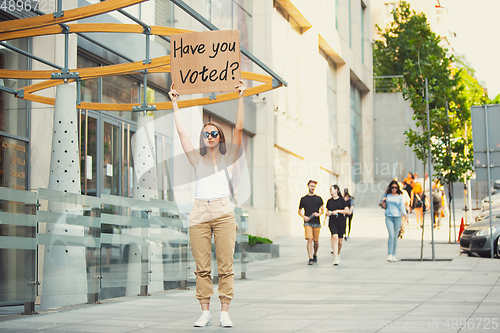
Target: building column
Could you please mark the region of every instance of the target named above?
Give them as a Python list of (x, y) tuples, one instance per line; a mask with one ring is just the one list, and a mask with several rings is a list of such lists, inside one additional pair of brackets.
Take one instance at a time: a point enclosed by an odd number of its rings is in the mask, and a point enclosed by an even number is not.
[[(62, 243), (58, 236), (66, 237), (71, 236), (84, 237), (84, 226), (66, 224), (66, 215), (62, 215), (58, 221), (47, 225), (46, 234), (51, 236), (51, 243), (43, 247), (43, 274), (41, 274), (42, 291), (41, 302), (41, 308), (45, 309), (87, 302), (87, 281), (85, 255), (85, 246), (81, 245), (72, 246)], [(76, 96), (75, 84), (66, 84), (57, 86), (56, 91), (55, 107), (53, 125), (51, 159), (48, 189), (66, 193), (81, 194), (79, 159)], [(83, 211), (81, 205), (50, 201), (47, 208), (51, 212), (62, 213), (66, 212), (70, 215), (82, 215)]]

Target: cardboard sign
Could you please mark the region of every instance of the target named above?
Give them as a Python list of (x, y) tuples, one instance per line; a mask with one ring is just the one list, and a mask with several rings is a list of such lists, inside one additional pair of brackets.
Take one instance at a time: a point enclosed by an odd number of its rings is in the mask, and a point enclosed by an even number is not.
[(229, 30), (225, 31), (213, 31), (177, 34), (172, 34), (170, 38), (171, 64), (171, 71), (172, 81), (179, 94), (185, 94), (235, 91), (234, 87), (238, 84), (241, 77), (241, 57), (239, 39), (239, 32), (236, 30)]

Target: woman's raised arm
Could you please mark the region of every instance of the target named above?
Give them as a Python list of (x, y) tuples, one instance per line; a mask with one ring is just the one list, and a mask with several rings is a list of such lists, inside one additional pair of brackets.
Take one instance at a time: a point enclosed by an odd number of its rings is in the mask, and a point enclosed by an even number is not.
[(179, 113), (179, 109), (177, 103), (177, 99), (179, 95), (174, 88), (174, 84), (173, 82), (168, 93), (172, 103), (173, 112), (174, 120), (181, 143), (181, 145), (191, 165), (196, 169), (198, 163), (201, 158), (199, 151), (194, 148), (188, 135), (183, 124), (181, 115)]
[(244, 95), (246, 90), (246, 86), (240, 78), (239, 83), (235, 88), (239, 95), (238, 102), (238, 106), (236, 118), (236, 122), (233, 134), (231, 145), (228, 152), (229, 164), (235, 163), (239, 156), (237, 155), (239, 154), (242, 142), (242, 137), (244, 121)]

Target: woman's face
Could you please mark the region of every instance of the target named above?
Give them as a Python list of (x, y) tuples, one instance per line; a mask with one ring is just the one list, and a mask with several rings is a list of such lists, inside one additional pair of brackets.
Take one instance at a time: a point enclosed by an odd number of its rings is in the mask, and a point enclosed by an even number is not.
[(336, 198), (338, 197), (338, 193), (336, 189), (332, 186), (330, 188), (330, 193), (332, 197)]
[(393, 194), (397, 194), (398, 186), (397, 184), (392, 184), (391, 187), (391, 193)]
[(217, 147), (220, 141), (220, 134), (218, 130), (215, 126), (211, 125), (207, 125), (204, 129), (202, 134), (204, 142), (208, 149), (209, 148), (213, 148)]

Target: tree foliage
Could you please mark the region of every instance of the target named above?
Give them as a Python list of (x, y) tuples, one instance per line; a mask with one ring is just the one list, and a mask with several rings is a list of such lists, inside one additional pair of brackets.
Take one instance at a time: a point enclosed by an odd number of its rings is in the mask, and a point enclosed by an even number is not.
[[(472, 165), (472, 152), (470, 132), (470, 106), (481, 100), (478, 96), (480, 94), (475, 85), (469, 83), (473, 77), (466, 69), (452, 67), (454, 57), (447, 54), (447, 50), (440, 46), (440, 37), (431, 30), (425, 15), (411, 10), (409, 4), (403, 0), (393, 13), (393, 21), (384, 31), (377, 26), (378, 32), (382, 39), (374, 42), (374, 74), (379, 75), (403, 75), (405, 85), (402, 89), (403, 97), (409, 101), (414, 113), (412, 117), (418, 130), (409, 129), (404, 133), (407, 137), (406, 144), (412, 147), (418, 159), (426, 164), (429, 145), (431, 148), (431, 155), (436, 171), (434, 175), (442, 182), (450, 183), (469, 176)], [(425, 79), (428, 79), (430, 127), (428, 132), (427, 115), (427, 105), (425, 93)]]

